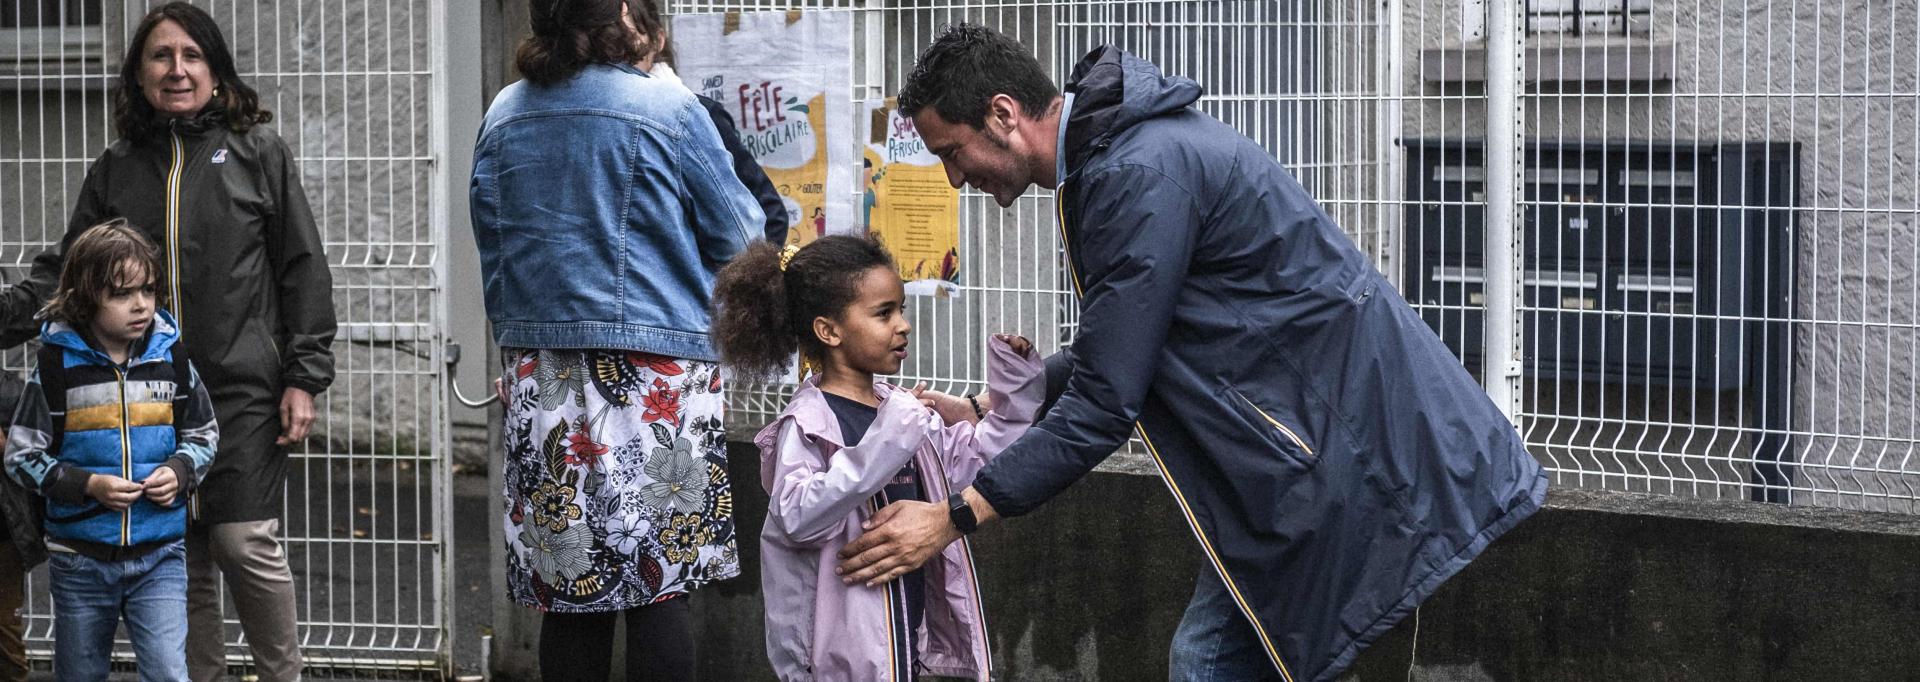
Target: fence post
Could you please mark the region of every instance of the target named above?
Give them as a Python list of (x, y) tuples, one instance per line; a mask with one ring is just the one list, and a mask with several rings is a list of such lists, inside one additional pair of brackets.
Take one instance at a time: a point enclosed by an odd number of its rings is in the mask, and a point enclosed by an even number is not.
[(1486, 150), (1485, 315), (1483, 382), (1490, 398), (1517, 426), (1520, 407), (1520, 326), (1517, 322), (1520, 299), (1519, 226), (1521, 206), (1519, 201), (1522, 104), (1518, 92), (1524, 85), (1524, 30), (1519, 24), (1518, 0), (1486, 0), (1486, 89), (1488, 117)]
[(1404, 227), (1406, 150), (1400, 142), (1406, 133), (1403, 105), (1406, 99), (1403, 0), (1377, 0), (1378, 23), (1385, 56), (1376, 63), (1376, 88), (1380, 95), (1376, 126), (1375, 153), (1381, 155), (1382, 162), (1378, 164), (1375, 186), (1381, 200), (1375, 216), (1375, 228), (1379, 238), (1374, 256), (1375, 266), (1397, 287), (1406, 292), (1412, 292), (1404, 278), (1403, 267), (1395, 258), (1402, 253), (1407, 240)]

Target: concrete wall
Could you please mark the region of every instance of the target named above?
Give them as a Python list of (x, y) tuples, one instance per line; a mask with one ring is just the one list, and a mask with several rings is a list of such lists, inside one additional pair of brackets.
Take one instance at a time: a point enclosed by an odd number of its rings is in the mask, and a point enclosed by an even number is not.
[[(1490, 681), (1664, 679), (1901, 679), (1920, 664), (1920, 653), (1908, 641), (1920, 620), (1920, 574), (1895, 569), (1920, 550), (1920, 522), (1908, 515), (1807, 508), (1558, 488), (1550, 493), (1548, 507), (1496, 543), (1420, 608), (1417, 631), (1411, 618), (1377, 642), (1342, 680)], [(1095, 472), (1036, 513), (982, 530), (974, 539), (998, 680), (1164, 680), (1168, 645), (1201, 564), (1193, 541), (1164, 485), (1150, 477)], [(758, 588), (758, 543), (742, 542), (743, 575), (694, 595), (703, 679), (768, 680)], [(735, 496), (742, 539), (757, 537), (766, 502), (763, 494), (747, 485)], [(757, 465), (752, 449), (736, 442), (731, 453), (734, 480), (751, 480)]]
[[(1795, 502), (1910, 511), (1920, 462), (1914, 461), (1920, 346), (1911, 330), (1920, 319), (1920, 255), (1911, 247), (1920, 229), (1920, 183), (1914, 180), (1920, 152), (1920, 102), (1908, 96), (1920, 82), (1920, 57), (1912, 50), (1920, 17), (1911, 3), (1832, 2), (1743, 4), (1690, 1), (1653, 3), (1652, 36), (1611, 45), (1588, 60), (1616, 59), (1636, 44), (1673, 63), (1670, 81), (1539, 84), (1526, 92), (1524, 130), (1529, 138), (1796, 142), (1801, 146), (1792, 307), (1795, 322), (1791, 394), (1767, 397), (1792, 400), (1792, 459), (1804, 462), (1796, 483), (1849, 494), (1798, 495)], [(1529, 387), (1529, 412), (1568, 417), (1533, 420), (1530, 441), (1560, 444), (1539, 449), (1555, 466), (1645, 476), (1702, 479), (1704, 486), (1628, 480), (1618, 476), (1562, 477), (1561, 483), (1741, 498), (1748, 468), (1729, 459), (1747, 457), (1757, 425), (1741, 404), (1757, 396), (1695, 394), (1683, 389), (1537, 383)], [(1403, 128), (1407, 137), (1484, 137), (1485, 104), (1478, 84), (1441, 86), (1419, 68), (1422, 50), (1462, 45), (1462, 0), (1421, 0), (1407, 3), (1402, 54), (1406, 62)], [(1593, 43), (1535, 36), (1536, 44), (1557, 45), (1565, 56)]]

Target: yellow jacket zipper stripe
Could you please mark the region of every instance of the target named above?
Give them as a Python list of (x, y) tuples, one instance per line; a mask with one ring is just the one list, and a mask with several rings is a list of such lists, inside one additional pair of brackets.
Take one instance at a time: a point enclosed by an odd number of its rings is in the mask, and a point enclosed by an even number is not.
[[(973, 566), (973, 559), (968, 538), (963, 537), (958, 540), (963, 568), (968, 572), (968, 595), (979, 619), (977, 631), (980, 645), (980, 653), (984, 658), (978, 663), (983, 671), (992, 669), (984, 603), (978, 591), (978, 578)], [(931, 459), (939, 476), (940, 493), (932, 501), (938, 504), (952, 494), (950, 479), (945, 470), (941, 457), (937, 455)], [(941, 556), (936, 552), (935, 559)]]
[(180, 325), (182, 309), (180, 286), (179, 241), (179, 206), (185, 157), (183, 144), (177, 133), (170, 133), (172, 157), (167, 180), (166, 215), (166, 240), (169, 298), (168, 308), (175, 318), (176, 325)]
[[(1221, 563), (1211, 542), (1193, 514), (1190, 504), (1167, 468), (1161, 456), (1142, 424), (1136, 420), (1135, 427), (1161, 474), (1164, 483), (1168, 486), (1197, 540), (1231, 596), (1253, 627), (1271, 661), (1276, 665), (1285, 682), (1294, 682), (1291, 674), (1254, 611), (1247, 603), (1233, 579)], [(1062, 188), (1056, 192), (1056, 214), (1062, 249), (1076, 294), (1079, 298), (1084, 298), (1084, 291), (1071, 257), (1066, 221), (1064, 216), (1065, 192)]]
[[(184, 329), (183, 304), (180, 286), (179, 241), (179, 220), (181, 188), (184, 173), (185, 157), (184, 146), (178, 134), (170, 132), (172, 156), (167, 179), (166, 218), (166, 246), (169, 298), (167, 307), (174, 316), (176, 329)], [(199, 518), (196, 491), (188, 498), (189, 514), (194, 520)]]
[[(888, 673), (894, 682), (904, 682), (897, 676), (902, 663), (895, 657), (895, 653), (899, 648), (899, 644), (895, 637), (894, 605), (892, 595), (893, 584), (881, 587), (885, 595), (882, 600), (884, 607), (887, 637)], [(874, 498), (869, 498), (866, 504), (869, 512), (869, 518), (878, 514), (880, 508)]]
[(1313, 450), (1293, 431), (1262, 409), (1244, 394), (1235, 391), (1235, 394), (1242, 398), (1253, 410), (1285, 435), (1308, 455), (1314, 455)]
[[(130, 431), (128, 427), (129, 418), (125, 382), (126, 374), (116, 366), (115, 370), (119, 391), (119, 398), (122, 415), (120, 426), (120, 441), (122, 448), (122, 478), (132, 480), (130, 453)], [(130, 518), (131, 506), (121, 512), (122, 519), (120, 545), (125, 546), (130, 545)]]

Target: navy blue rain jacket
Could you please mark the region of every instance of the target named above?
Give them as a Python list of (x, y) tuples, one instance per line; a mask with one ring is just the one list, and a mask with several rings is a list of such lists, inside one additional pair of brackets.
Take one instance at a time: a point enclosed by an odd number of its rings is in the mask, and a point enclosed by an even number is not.
[(1233, 129), (1193, 108), (1202, 88), (1115, 48), (1100, 48), (1077, 65), (1067, 90), (1075, 95), (1063, 148), (1067, 173), (1058, 191), (1061, 228), (1081, 306), (1080, 329), (1064, 359), (1066, 387), (1044, 419), (982, 471), (974, 486), (1003, 516), (1025, 514), (1088, 472), (1138, 430), (1199, 541), (1199, 547), (1251, 620), (1279, 675), (1290, 682), (1333, 679), (1374, 641), (1499, 536), (1539, 508), (1547, 480), (1507, 420), (1422, 320), (1273, 156)]

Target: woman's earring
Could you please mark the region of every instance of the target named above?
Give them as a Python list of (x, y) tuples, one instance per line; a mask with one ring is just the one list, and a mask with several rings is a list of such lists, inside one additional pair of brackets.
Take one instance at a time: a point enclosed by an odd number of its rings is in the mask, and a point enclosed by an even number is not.
[(219, 97), (221, 94), (221, 89), (219, 86), (215, 86), (212, 93), (214, 97)]

